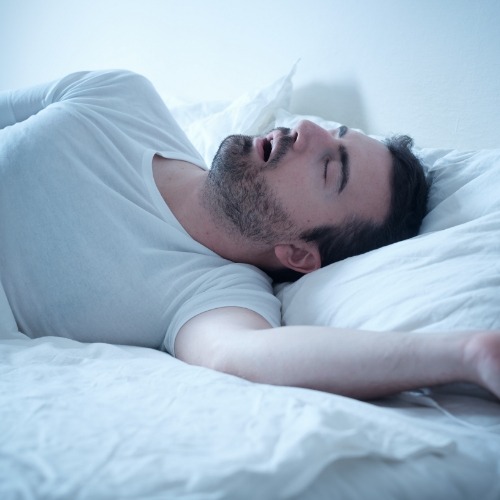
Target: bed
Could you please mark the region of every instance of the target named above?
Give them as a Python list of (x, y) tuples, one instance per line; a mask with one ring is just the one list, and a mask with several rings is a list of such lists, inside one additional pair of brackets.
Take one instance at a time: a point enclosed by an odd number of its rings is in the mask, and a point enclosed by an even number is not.
[[(373, 401), (361, 401), (310, 390), (257, 384), (199, 367), (189, 366), (159, 351), (137, 347), (83, 343), (56, 337), (29, 339), (18, 331), (5, 294), (0, 286), (0, 499), (15, 499), (281, 499), (500, 499), (500, 402), (489, 393), (471, 385), (457, 384), (412, 391)], [(419, 236), (324, 268), (294, 283), (276, 286), (285, 324), (319, 324), (376, 330), (417, 330), (423, 335), (446, 329), (500, 329), (500, 150), (461, 151), (417, 148), (431, 182), (430, 207)], [(220, 140), (231, 132), (258, 133), (275, 126), (292, 125), (303, 117), (290, 112), (293, 71), (272, 84), (233, 101), (185, 104), (163, 96), (202, 155), (209, 163)], [(308, 117), (323, 125), (337, 125), (316, 116)]]

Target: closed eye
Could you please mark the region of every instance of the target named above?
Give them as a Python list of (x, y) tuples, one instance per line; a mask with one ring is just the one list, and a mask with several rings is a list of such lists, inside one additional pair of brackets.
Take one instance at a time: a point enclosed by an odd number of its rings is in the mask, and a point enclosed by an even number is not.
[(330, 161), (329, 157), (328, 159), (326, 159), (324, 166), (324, 176), (325, 184), (327, 180), (328, 166)]

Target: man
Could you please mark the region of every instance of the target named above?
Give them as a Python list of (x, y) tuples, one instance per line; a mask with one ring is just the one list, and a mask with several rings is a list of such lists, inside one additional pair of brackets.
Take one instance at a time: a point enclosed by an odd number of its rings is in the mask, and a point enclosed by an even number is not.
[(280, 309), (265, 271), (281, 278), (309, 273), (330, 262), (415, 234), (423, 215), (427, 190), (423, 176), (405, 138), (384, 144), (343, 127), (331, 132), (304, 121), (293, 130), (277, 129), (262, 137), (231, 136), (222, 143), (209, 172), (152, 87), (144, 78), (125, 72), (75, 73), (55, 83), (3, 94), (0, 100), (1, 131), (0, 140), (0, 277), (19, 329), (28, 336), (59, 335), (87, 342), (111, 342), (161, 348), (181, 359), (260, 382), (309, 387), (357, 397), (373, 397), (413, 387), (462, 380), (477, 382), (500, 394), (500, 336), (492, 332), (422, 336), (400, 332), (359, 332), (317, 327), (280, 327)]

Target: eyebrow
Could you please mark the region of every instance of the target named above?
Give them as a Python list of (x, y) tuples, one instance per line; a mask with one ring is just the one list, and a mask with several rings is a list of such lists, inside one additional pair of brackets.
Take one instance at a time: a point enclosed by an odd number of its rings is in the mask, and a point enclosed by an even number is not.
[(349, 156), (347, 150), (344, 145), (340, 145), (338, 149), (341, 163), (341, 180), (338, 189), (338, 194), (340, 194), (346, 186), (348, 182), (349, 178), (350, 171), (349, 162)]

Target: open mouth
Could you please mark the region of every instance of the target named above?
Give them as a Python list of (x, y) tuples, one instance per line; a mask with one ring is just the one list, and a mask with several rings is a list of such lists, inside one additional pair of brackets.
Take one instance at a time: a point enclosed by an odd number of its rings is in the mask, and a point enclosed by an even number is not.
[(266, 163), (269, 159), (272, 151), (272, 141), (267, 139), (264, 139), (263, 144), (263, 158)]

